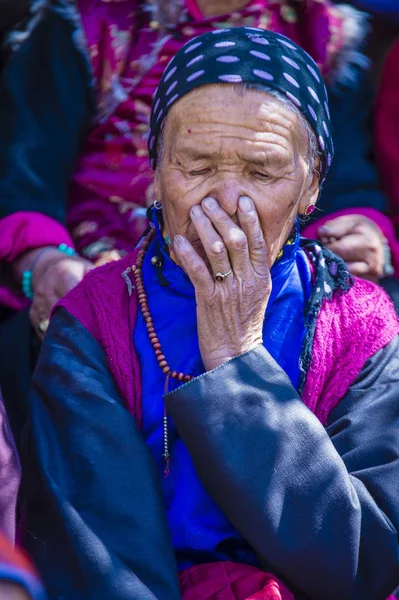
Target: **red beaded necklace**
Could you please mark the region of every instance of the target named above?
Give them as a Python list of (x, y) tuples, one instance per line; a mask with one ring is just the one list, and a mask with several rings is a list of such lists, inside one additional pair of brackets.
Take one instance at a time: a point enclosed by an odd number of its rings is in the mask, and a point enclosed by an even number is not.
[[(142, 246), (137, 256), (136, 262), (132, 269), (140, 307), (145, 323), (151, 344), (153, 348), (159, 365), (166, 377), (165, 384), (164, 395), (168, 392), (170, 378), (176, 379), (181, 382), (189, 382), (193, 377), (177, 371), (172, 371), (162, 350), (162, 347), (156, 332), (150, 311), (144, 285), (142, 274), (142, 268), (145, 256), (151, 242), (156, 233), (153, 227), (143, 241)], [(165, 469), (164, 474), (166, 478), (170, 471), (170, 456), (168, 444), (168, 421), (166, 408), (164, 408), (163, 424), (164, 442), (164, 449)]]
[[(164, 394), (167, 394), (169, 390), (169, 378), (176, 379), (181, 382), (189, 382), (193, 376), (176, 371), (172, 371), (162, 350), (161, 344), (156, 332), (149, 307), (142, 276), (142, 268), (145, 256), (151, 242), (156, 234), (154, 227), (151, 227), (150, 231), (143, 240), (141, 248), (138, 253), (135, 265), (132, 266), (132, 270), (135, 281), (135, 286), (137, 291), (138, 299), (151, 344), (154, 350), (159, 365), (166, 377), (164, 389)], [(168, 420), (166, 407), (164, 407), (163, 425), (164, 445), (164, 451), (165, 467), (164, 474), (166, 478), (169, 475), (170, 469), (170, 457), (168, 441)], [(293, 236), (285, 243), (288, 245), (293, 243)], [(283, 250), (281, 250), (278, 259), (283, 254)]]

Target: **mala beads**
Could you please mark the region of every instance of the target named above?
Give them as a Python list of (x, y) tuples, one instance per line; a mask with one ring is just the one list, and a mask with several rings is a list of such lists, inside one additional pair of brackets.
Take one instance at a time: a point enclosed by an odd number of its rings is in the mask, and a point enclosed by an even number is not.
[[(151, 242), (155, 234), (155, 230), (152, 228), (143, 241), (142, 246), (137, 256), (136, 262), (132, 269), (133, 274), (140, 307), (145, 323), (149, 338), (159, 365), (166, 377), (164, 393), (168, 393), (169, 381), (170, 378), (175, 379), (181, 382), (188, 382), (194, 377), (171, 369), (163, 352), (161, 344), (156, 332), (154, 324), (149, 307), (144, 285), (142, 274), (142, 268), (145, 256)], [(170, 456), (168, 444), (168, 421), (166, 408), (164, 408), (163, 424), (164, 444), (164, 457), (166, 465), (164, 473), (166, 478), (170, 470)]]

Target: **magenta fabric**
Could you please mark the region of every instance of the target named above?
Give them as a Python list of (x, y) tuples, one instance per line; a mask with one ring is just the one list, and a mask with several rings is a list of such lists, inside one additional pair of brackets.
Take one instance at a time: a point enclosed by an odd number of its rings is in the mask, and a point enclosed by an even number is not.
[(309, 0), (305, 3), (296, 3), (297, 20), (293, 23), (278, 2), (270, 0), (250, 0), (244, 9), (222, 17), (204, 18), (194, 0), (186, 0), (184, 8), (188, 11), (188, 21), (174, 27), (176, 35), (171, 35), (149, 26), (153, 16), (141, 10), (139, 0), (128, 0), (120, 2), (101, 2), (97, 0), (79, 0), (78, 5), (81, 15), (98, 95), (99, 120), (88, 136), (70, 188), (68, 225), (80, 253), (93, 260), (100, 253), (114, 248), (125, 251), (132, 249), (146, 225), (144, 208), (154, 202), (153, 175), (148, 165), (147, 135), (152, 98), (166, 65), (175, 53), (193, 37), (216, 28), (243, 25), (266, 28), (286, 35), (305, 47), (326, 74), (329, 70), (333, 55), (342, 44), (342, 19), (326, 0)]
[(395, 270), (394, 276), (399, 278), (399, 242), (397, 239), (394, 226), (390, 219), (384, 214), (379, 211), (369, 207), (354, 207), (334, 212), (330, 214), (321, 216), (318, 220), (307, 225), (303, 230), (303, 236), (312, 239), (318, 239), (318, 229), (327, 222), (341, 216), (356, 214), (364, 216), (372, 220), (380, 229), (387, 240), (391, 251), (392, 264)]
[(391, 300), (381, 288), (373, 283), (360, 279), (355, 279), (354, 285), (347, 294), (335, 294), (331, 302), (325, 302), (317, 321), (312, 353), (312, 360), (308, 371), (302, 396), (302, 400), (324, 425), (330, 413), (344, 396), (348, 388), (358, 376), (366, 360), (388, 344), (399, 332), (399, 324)]
[[(0, 264), (3, 268), (28, 251), (45, 246), (59, 246), (62, 242), (73, 248), (73, 241), (65, 228), (57, 221), (45, 215), (35, 212), (17, 212), (0, 220)], [(24, 308), (29, 305), (21, 290), (17, 289), (15, 284), (12, 288), (10, 282), (0, 278), (0, 305), (16, 310)]]
[[(356, 280), (355, 284), (348, 293), (335, 295), (331, 302), (324, 302), (318, 318), (313, 348), (313, 355), (304, 388), (303, 401), (324, 424), (330, 412), (343, 397), (360, 372), (366, 360), (390, 342), (399, 332), (399, 324), (392, 303), (381, 288), (363, 280)], [(131, 267), (135, 262), (138, 250), (116, 263), (111, 263), (88, 273), (84, 280), (56, 305), (66, 309), (85, 326), (103, 347), (108, 358), (110, 369), (128, 409), (135, 417), (140, 427), (142, 421), (140, 365), (134, 348), (132, 333), (138, 308), (138, 303), (135, 289), (132, 285)], [(291, 600), (294, 596), (273, 576), (247, 566), (219, 563), (215, 565), (196, 566), (179, 575), (184, 600), (250, 600)]]
[(294, 596), (283, 583), (274, 576), (251, 566), (229, 562), (218, 562), (216, 563), (198, 565), (179, 573), (179, 578), (182, 600), (294, 600)]

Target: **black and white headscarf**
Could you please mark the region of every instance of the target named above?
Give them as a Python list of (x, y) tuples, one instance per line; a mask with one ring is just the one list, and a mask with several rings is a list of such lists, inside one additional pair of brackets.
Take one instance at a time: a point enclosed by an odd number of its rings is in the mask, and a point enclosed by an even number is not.
[(166, 68), (154, 97), (150, 124), (149, 147), (151, 167), (155, 170), (157, 143), (163, 121), (170, 107), (187, 93), (203, 85), (219, 83), (236, 83), (263, 84), (285, 95), (303, 114), (317, 135), (321, 158), (320, 173), (320, 184), (325, 178), (332, 161), (334, 150), (332, 138), (327, 92), (320, 72), (316, 64), (308, 54), (294, 42), (282, 35), (267, 30), (245, 27), (239, 28), (216, 30), (205, 34), (191, 40), (175, 55)]

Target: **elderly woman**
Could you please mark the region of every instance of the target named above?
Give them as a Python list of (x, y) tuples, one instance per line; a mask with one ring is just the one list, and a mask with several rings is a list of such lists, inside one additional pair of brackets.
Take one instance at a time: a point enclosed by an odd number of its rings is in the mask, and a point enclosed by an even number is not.
[[(325, 77), (332, 81), (340, 80), (352, 70), (350, 61), (356, 54), (365, 31), (359, 11), (332, 5), (329, 0), (308, 0), (294, 3), (289, 0), (121, 0), (117, 1), (89, 0), (29, 0), (25, 3), (13, 2), (31, 6), (31, 17), (7, 36), (5, 46), (10, 52), (0, 78), (0, 153), (2, 157), (0, 177), (0, 383), (18, 448), (27, 413), (26, 398), (39, 344), (36, 334), (43, 336), (53, 305), (76, 285), (93, 266), (131, 251), (147, 226), (146, 210), (154, 201), (153, 175), (148, 163), (147, 139), (152, 98), (167, 63), (184, 44), (197, 35), (214, 29), (247, 25), (269, 29), (290, 37), (311, 54)], [(24, 307), (30, 308), (30, 323), (26, 311)], [(357, 179), (356, 190), (363, 185)]]
[(206, 33), (187, 44), (167, 66), (153, 101), (148, 151), (155, 174), (157, 202), (152, 213), (152, 225), (139, 250), (120, 261), (95, 270), (60, 303), (53, 316), (33, 380), (27, 454), (30, 458), (26, 520), (27, 543), (53, 599), (236, 599), (385, 600), (399, 580), (398, 507), (399, 448), (398, 325), (393, 308), (382, 290), (372, 283), (352, 279), (343, 261), (316, 243), (299, 240), (296, 217), (311, 214), (333, 155), (327, 97), (317, 65), (301, 48), (283, 36), (252, 27)]

